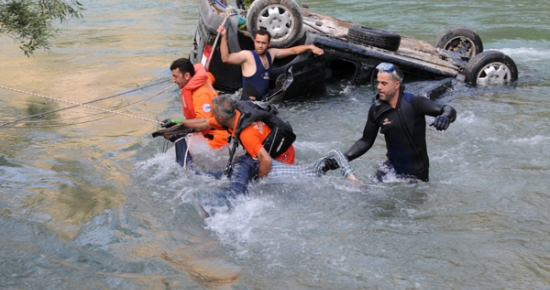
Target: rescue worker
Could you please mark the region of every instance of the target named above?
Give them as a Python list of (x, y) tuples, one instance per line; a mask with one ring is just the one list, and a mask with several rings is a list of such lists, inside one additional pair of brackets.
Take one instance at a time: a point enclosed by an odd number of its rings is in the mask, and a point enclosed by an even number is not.
[[(214, 116), (210, 118), (200, 118), (185, 120), (181, 123), (184, 127), (202, 130), (210, 128), (223, 129), (227, 129), (232, 136), (232, 138), (236, 138), (236, 131), (240, 132), (238, 137), (247, 154), (237, 157), (232, 166), (232, 172), (230, 176), (230, 186), (214, 195), (216, 197), (201, 201), (201, 205), (216, 206), (230, 206), (228, 198), (247, 193), (248, 183), (253, 179), (265, 177), (270, 171), (273, 159), (263, 145), (264, 142), (271, 133), (271, 129), (263, 121), (256, 121), (243, 128), (239, 128), (239, 121), (243, 113), (236, 109), (236, 104), (228, 95), (222, 95), (213, 99), (213, 112)], [(292, 145), (290, 145), (287, 150), (281, 153), (276, 159), (280, 162), (287, 164), (294, 164), (295, 153)]]
[[(255, 163), (255, 168), (247, 168), (247, 175), (245, 178), (244, 186), (255, 174), (259, 178), (266, 176), (272, 164), (272, 158), (263, 146), (263, 143), (271, 132), (271, 130), (263, 121), (256, 121), (242, 129), (239, 137), (240, 141), (247, 153), (244, 158), (238, 158), (234, 165), (233, 175), (239, 175), (236, 168), (240, 159), (248, 159), (250, 164)], [(234, 101), (227, 95), (222, 95), (213, 99), (213, 117), (207, 118), (199, 118), (182, 121), (182, 125), (187, 128), (191, 128), (201, 130), (212, 128), (217, 129), (227, 129), (230, 134), (235, 138), (235, 133), (241, 113), (240, 111), (236, 109)], [(286, 164), (294, 164), (295, 153), (292, 144), (287, 150), (276, 158), (279, 161)], [(247, 190), (239, 190), (243, 193)]]
[[(339, 150), (333, 150), (312, 164), (304, 166), (294, 166), (295, 151), (291, 144), (279, 157), (272, 158), (264, 146), (272, 131), (263, 121), (255, 121), (243, 128), (240, 128), (243, 114), (248, 116), (249, 112), (241, 111), (248, 102), (235, 103), (228, 95), (221, 95), (213, 99), (213, 109), (214, 117), (209, 119), (198, 119), (186, 120), (181, 124), (185, 127), (197, 129), (214, 128), (227, 128), (234, 139), (238, 137), (247, 154), (238, 157), (232, 167), (232, 173), (230, 177), (230, 186), (214, 194), (209, 198), (200, 200), (200, 205), (206, 215), (214, 214), (217, 207), (231, 207), (229, 199), (247, 193), (248, 184), (251, 180), (268, 176), (278, 177), (287, 176), (322, 176), (325, 162), (330, 159), (339, 165), (344, 176), (351, 180), (357, 180), (347, 160)], [(240, 132), (239, 137), (234, 134)], [(206, 212), (205, 208), (211, 210)]]
[[(386, 174), (390, 173), (403, 178), (413, 178), (429, 182), (429, 161), (425, 137), (426, 124), (425, 115), (436, 117), (431, 125), (440, 131), (446, 130), (450, 124), (456, 120), (456, 112), (454, 108), (448, 105), (442, 105), (434, 102), (428, 98), (415, 96), (409, 93), (405, 93), (402, 84), (404, 75), (399, 67), (390, 63), (380, 63), (376, 68), (378, 72), (377, 76), (378, 82), (377, 88), (379, 92), (368, 112), (367, 120), (362, 137), (351, 146), (344, 154), (347, 159), (351, 161), (361, 156), (371, 148), (379, 131), (385, 136), (387, 152), (387, 158), (382, 168), (378, 170), (377, 176), (380, 181)], [(327, 162), (326, 170), (339, 168), (333, 159)]]
[[(198, 63), (194, 65), (186, 58), (181, 58), (176, 60), (171, 64), (170, 69), (172, 72), (172, 81), (177, 84), (180, 89), (180, 97), (184, 116), (187, 120), (198, 118), (209, 118), (213, 116), (211, 111), (212, 99), (218, 95), (212, 86), (215, 80), (214, 76), (211, 73), (207, 72), (202, 64)], [(228, 144), (227, 140), (228, 134), (226, 130), (213, 130), (210, 128), (206, 128), (200, 132), (194, 133), (204, 136), (211, 148), (218, 149)], [(187, 134), (182, 134), (181, 138), (174, 138), (176, 154), (176, 161), (182, 166), (191, 164), (192, 160), (191, 154), (189, 154), (187, 140), (183, 137)], [(163, 127), (169, 127), (181, 123), (182, 119), (165, 119), (161, 125)]]
[(242, 85), (243, 89), (241, 99), (244, 100), (253, 100), (262, 101), (267, 94), (269, 89), (269, 84), (272, 65), (274, 59), (282, 58), (293, 55), (304, 53), (310, 50), (316, 55), (321, 55), (325, 52), (320, 48), (313, 45), (301, 45), (283, 49), (269, 48), (271, 36), (267, 31), (262, 29), (257, 32), (254, 39), (254, 50), (242, 50), (238, 52), (229, 53), (226, 32), (226, 28), (221, 24), (217, 30), (221, 35), (220, 51), (222, 62), (241, 66), (242, 76)]

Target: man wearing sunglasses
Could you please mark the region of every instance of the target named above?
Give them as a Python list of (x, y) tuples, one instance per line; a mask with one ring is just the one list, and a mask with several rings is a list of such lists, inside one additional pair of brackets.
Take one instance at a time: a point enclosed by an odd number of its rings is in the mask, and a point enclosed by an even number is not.
[[(400, 68), (390, 63), (380, 63), (376, 68), (378, 72), (377, 77), (378, 83), (377, 88), (379, 92), (369, 110), (366, 124), (364, 128), (362, 137), (351, 146), (344, 154), (347, 159), (351, 161), (361, 156), (371, 148), (379, 131), (385, 136), (387, 152), (387, 159), (377, 173), (378, 179), (382, 181), (384, 176), (390, 173), (401, 178), (413, 178), (428, 182), (429, 178), (429, 162), (425, 137), (426, 125), (425, 115), (436, 117), (431, 125), (440, 131), (446, 130), (450, 124), (456, 120), (456, 110), (448, 105), (442, 105), (434, 102), (428, 98), (415, 96), (409, 93), (405, 93), (402, 84), (404, 74)], [(339, 168), (337, 164), (331, 160), (327, 163), (326, 170)]]

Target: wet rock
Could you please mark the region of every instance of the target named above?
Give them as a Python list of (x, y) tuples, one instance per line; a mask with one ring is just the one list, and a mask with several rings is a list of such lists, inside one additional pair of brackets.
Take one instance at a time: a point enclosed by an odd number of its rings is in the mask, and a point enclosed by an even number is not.
[(169, 252), (164, 252), (160, 255), (163, 259), (179, 270), (188, 274), (194, 280), (198, 283), (210, 287), (217, 287), (232, 284), (238, 280), (241, 272), (241, 268), (213, 255), (208, 249), (209, 247), (208, 243), (204, 243), (200, 248), (187, 246), (177, 248)]

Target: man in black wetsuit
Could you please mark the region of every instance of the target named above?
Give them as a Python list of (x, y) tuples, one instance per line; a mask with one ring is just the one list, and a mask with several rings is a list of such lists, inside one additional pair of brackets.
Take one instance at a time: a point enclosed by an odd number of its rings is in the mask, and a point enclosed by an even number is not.
[[(378, 83), (377, 88), (379, 92), (369, 110), (366, 124), (364, 128), (362, 137), (351, 146), (343, 155), (351, 161), (361, 156), (371, 148), (379, 131), (385, 136), (387, 152), (387, 159), (384, 166), (377, 172), (377, 177), (381, 180), (384, 175), (390, 172), (401, 178), (414, 178), (424, 181), (429, 181), (429, 164), (425, 136), (426, 125), (425, 114), (436, 118), (430, 126), (434, 126), (439, 131), (446, 130), (450, 124), (456, 120), (456, 110), (450, 106), (438, 104), (427, 98), (414, 96), (409, 93), (404, 93), (404, 87), (402, 87), (403, 73), (400, 68), (390, 63), (381, 63), (376, 68), (378, 72)], [(326, 169), (335, 169), (339, 166), (331, 161), (327, 163)]]

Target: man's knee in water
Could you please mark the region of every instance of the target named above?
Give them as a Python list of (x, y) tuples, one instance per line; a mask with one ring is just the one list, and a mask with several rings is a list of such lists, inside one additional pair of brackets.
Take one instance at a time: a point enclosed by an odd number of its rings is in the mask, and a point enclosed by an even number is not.
[(231, 183), (230, 188), (231, 192), (237, 194), (246, 194), (248, 184), (251, 180), (256, 178), (257, 173), (258, 169), (258, 161), (253, 159), (250, 155), (244, 155), (237, 158), (234, 164), (232, 174), (230, 178)]
[(248, 184), (254, 177), (257, 174), (258, 162), (248, 155), (244, 155), (237, 158), (234, 163), (232, 174), (230, 178), (230, 185), (226, 188), (211, 194), (207, 197), (199, 198), (199, 203), (211, 216), (214, 212), (222, 210), (228, 210), (232, 208), (231, 204), (231, 200), (236, 198), (240, 195), (246, 195), (248, 192)]

